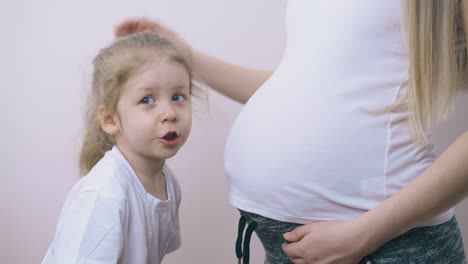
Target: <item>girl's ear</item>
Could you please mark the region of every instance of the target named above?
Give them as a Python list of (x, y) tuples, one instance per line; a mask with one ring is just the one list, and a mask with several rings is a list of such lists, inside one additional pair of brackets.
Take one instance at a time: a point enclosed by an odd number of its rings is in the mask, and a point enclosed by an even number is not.
[(98, 110), (100, 123), (103, 130), (110, 135), (114, 136), (115, 135), (120, 131), (120, 128), (118, 122), (117, 116), (115, 113), (111, 114), (105, 105), (100, 105)]

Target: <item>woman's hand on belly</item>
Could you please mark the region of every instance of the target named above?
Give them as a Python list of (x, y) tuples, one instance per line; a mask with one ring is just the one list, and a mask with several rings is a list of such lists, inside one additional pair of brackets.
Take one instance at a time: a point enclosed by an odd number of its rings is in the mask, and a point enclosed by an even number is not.
[(365, 239), (361, 234), (366, 234), (366, 227), (359, 222), (354, 220), (349, 221), (326, 221), (304, 225), (297, 228), (290, 232), (284, 234), (285, 240), (289, 241), (289, 244), (283, 244), (283, 250), (291, 259), (294, 264), (308, 264), (312, 263), (329, 264), (356, 264), (369, 253), (365, 251)]

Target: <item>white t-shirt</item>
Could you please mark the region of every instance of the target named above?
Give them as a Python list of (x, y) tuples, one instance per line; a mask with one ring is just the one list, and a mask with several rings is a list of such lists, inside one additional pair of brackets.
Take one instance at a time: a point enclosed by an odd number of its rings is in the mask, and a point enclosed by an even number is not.
[[(390, 113), (378, 114), (372, 112), (390, 105), (404, 92), (404, 84), (408, 77), (409, 60), (401, 23), (400, 0), (316, 0), (289, 0), (286, 18), (287, 40), (285, 52), (279, 66), (271, 77), (248, 101), (234, 123), (225, 147), (225, 170), (230, 192), (230, 201), (235, 207), (281, 221), (300, 223), (308, 223), (321, 220), (343, 220), (353, 218), (375, 207), (400, 190), (430, 165), (436, 158), (431, 144), (419, 145), (413, 142), (409, 127), (407, 108)], [(454, 212), (450, 211), (423, 224), (440, 223), (450, 218)]]
[(166, 181), (168, 199), (164, 202), (147, 193), (131, 166), (115, 146), (95, 165), (88, 175), (80, 179), (73, 187), (63, 207), (57, 226), (55, 236), (42, 263), (47, 264), (70, 264), (74, 263), (99, 264), (115, 263), (126, 264), (150, 264), (161, 263), (164, 255), (179, 248), (181, 243), (178, 208), (180, 204), (181, 196), (180, 186), (167, 167), (163, 169)]

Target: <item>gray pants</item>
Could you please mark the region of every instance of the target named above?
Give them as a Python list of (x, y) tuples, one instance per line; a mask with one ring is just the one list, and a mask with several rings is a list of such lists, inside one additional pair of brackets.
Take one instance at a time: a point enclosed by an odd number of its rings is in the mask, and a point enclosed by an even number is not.
[[(455, 217), (451, 218), (453, 219), (439, 225), (415, 228), (388, 242), (360, 262), (360, 264), (365, 264), (369, 263), (378, 264), (466, 264), (463, 242), (461, 236)], [(301, 224), (290, 223), (278, 221), (244, 211), (240, 211), (242, 216), (246, 218), (248, 223), (255, 222), (257, 225), (255, 231), (265, 249), (266, 255), (265, 264), (287, 264), (292, 263), (289, 258), (282, 250), (281, 244), (286, 242), (283, 238), (283, 234), (292, 230)]]

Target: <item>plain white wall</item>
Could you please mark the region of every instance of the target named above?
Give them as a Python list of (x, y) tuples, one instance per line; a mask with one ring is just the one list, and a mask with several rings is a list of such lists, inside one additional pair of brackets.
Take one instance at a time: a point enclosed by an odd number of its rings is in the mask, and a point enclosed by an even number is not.
[[(0, 13), (0, 23), (4, 27), (0, 43), (2, 92), (0, 141), (1, 145), (0, 224), (0, 263), (39, 263), (51, 241), (60, 209), (69, 190), (78, 177), (76, 162), (80, 144), (80, 131), (82, 124), (82, 105), (89, 80), (91, 59), (99, 49), (112, 40), (112, 29), (116, 23), (129, 16), (146, 16), (160, 20), (178, 32), (196, 48), (234, 63), (264, 69), (271, 69), (279, 62), (284, 44), (284, 16), (286, 0), (245, 0), (229, 1), (207, 0), (170, 0), (136, 1), (110, 0), (97, 1), (20, 0), (4, 2)], [(183, 202), (181, 208), (181, 221), (183, 233), (183, 247), (165, 259), (165, 263), (233, 263), (238, 214), (227, 202), (227, 190), (223, 174), (223, 145), (230, 127), (241, 106), (215, 93), (210, 92), (209, 110), (200, 109), (189, 140), (177, 156), (169, 160), (183, 187)], [(458, 99), (456, 114), (436, 131), (437, 148), (441, 151), (457, 136), (468, 128), (468, 121), (463, 114), (468, 112), (467, 96)], [(468, 238), (468, 201), (458, 206), (459, 223)], [(257, 239), (253, 240), (252, 264), (263, 263), (263, 254)]]

